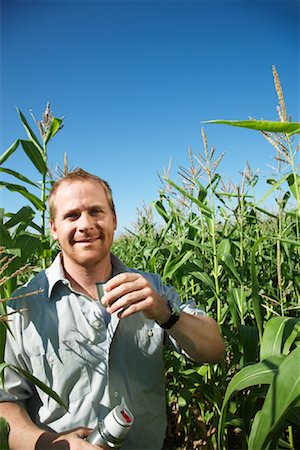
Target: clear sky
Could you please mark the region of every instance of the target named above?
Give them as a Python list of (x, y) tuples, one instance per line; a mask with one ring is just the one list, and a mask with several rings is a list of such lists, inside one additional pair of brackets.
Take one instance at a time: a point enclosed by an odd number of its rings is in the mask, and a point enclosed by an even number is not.
[[(159, 176), (173, 158), (172, 179), (177, 180), (178, 165), (189, 166), (188, 145), (195, 154), (203, 151), (201, 136), (201, 121), (213, 119), (246, 119), (250, 116), (259, 119), (277, 120), (277, 97), (273, 86), (272, 65), (276, 66), (282, 84), (288, 111), (294, 121), (299, 121), (299, 8), (300, 2), (292, 0), (180, 0), (93, 1), (1, 0), (1, 106), (0, 153), (7, 149), (16, 138), (27, 138), (15, 108), (19, 107), (34, 128), (29, 109), (39, 119), (48, 99), (56, 117), (64, 116), (64, 128), (48, 145), (49, 167), (63, 166), (63, 155), (67, 151), (70, 168), (79, 166), (108, 180), (113, 188), (120, 230), (136, 221), (136, 209), (158, 198)], [(273, 150), (257, 132), (217, 125), (204, 125), (209, 145), (216, 147), (217, 154), (225, 153), (219, 172), (237, 182), (247, 159), (254, 169), (260, 169), (263, 178), (271, 173)], [(38, 174), (20, 149), (3, 166), (22, 173), (35, 181), (39, 180)], [(24, 199), (3, 189), (0, 193), (0, 205), (7, 211), (15, 211), (24, 204)]]

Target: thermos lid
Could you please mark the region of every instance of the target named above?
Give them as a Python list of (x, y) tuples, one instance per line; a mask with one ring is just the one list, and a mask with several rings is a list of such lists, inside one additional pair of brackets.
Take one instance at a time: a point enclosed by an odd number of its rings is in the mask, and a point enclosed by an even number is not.
[(134, 421), (134, 417), (132, 413), (126, 408), (119, 405), (109, 412), (109, 413), (104, 420), (104, 426), (114, 438), (121, 439), (126, 435), (132, 425)]

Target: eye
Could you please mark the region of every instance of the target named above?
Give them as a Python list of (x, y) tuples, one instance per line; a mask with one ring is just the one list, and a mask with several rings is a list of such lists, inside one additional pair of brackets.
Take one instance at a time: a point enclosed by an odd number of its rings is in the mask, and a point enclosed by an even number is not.
[(73, 221), (71, 220), (75, 220), (79, 217), (79, 213), (77, 212), (70, 212), (65, 215), (65, 219), (69, 220)]
[(91, 215), (95, 217), (96, 217), (102, 214), (103, 212), (104, 211), (100, 208), (98, 207), (94, 207), (96, 208), (93, 208), (90, 212)]

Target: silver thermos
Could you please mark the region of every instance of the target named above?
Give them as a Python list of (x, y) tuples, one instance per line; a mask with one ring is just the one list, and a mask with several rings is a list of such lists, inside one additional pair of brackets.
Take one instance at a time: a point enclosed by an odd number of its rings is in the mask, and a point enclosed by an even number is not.
[(86, 440), (92, 444), (102, 447), (106, 449), (119, 449), (132, 426), (134, 421), (134, 417), (132, 413), (126, 408), (119, 405), (112, 409), (103, 420), (99, 420), (96, 427), (87, 438)]

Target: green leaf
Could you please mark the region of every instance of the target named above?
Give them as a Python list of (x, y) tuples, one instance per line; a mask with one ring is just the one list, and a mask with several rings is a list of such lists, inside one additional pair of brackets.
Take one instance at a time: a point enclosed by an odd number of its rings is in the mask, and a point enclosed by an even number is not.
[(169, 221), (169, 216), (162, 202), (160, 201), (156, 201), (154, 204), (155, 207), (160, 216), (164, 219), (167, 224)]
[(0, 225), (0, 246), (2, 246), (6, 248), (12, 247), (13, 245), (13, 241), (5, 225), (1, 224)]
[(290, 175), (291, 174), (287, 174), (278, 181), (276, 183), (272, 184), (272, 186), (263, 197), (257, 204), (258, 205), (264, 202), (272, 193), (278, 189), (283, 182), (287, 180)]
[(240, 339), (243, 349), (244, 360), (244, 364), (249, 364), (256, 361), (258, 353), (258, 347), (259, 339), (257, 327), (245, 325), (240, 325)]
[(291, 134), (300, 133), (300, 122), (279, 122), (275, 121), (253, 120), (246, 121), (226, 120), (212, 120), (210, 121), (206, 121), (203, 123), (212, 124), (221, 124), (239, 127), (268, 132), (283, 133)]
[(42, 382), (37, 378), (27, 371), (17, 366), (6, 363), (2, 363), (1, 365), (0, 363), (0, 373), (2, 374), (5, 369), (8, 368), (23, 376), (28, 379), (28, 380), (39, 388), (58, 403), (61, 406), (68, 411), (68, 408), (58, 394), (49, 387)]
[(260, 341), (261, 341), (263, 333), (263, 314), (264, 316), (263, 310), (261, 306), (261, 301), (260, 297), (258, 293), (259, 292), (259, 288), (256, 269), (256, 254), (258, 247), (263, 241), (268, 239), (273, 240), (277, 240), (281, 242), (297, 246), (300, 246), (300, 241), (294, 241), (289, 239), (273, 237), (274, 236), (263, 236), (256, 240), (253, 246), (251, 254), (251, 271), (252, 293), (252, 298), (253, 308), (257, 325), (259, 331)]
[(26, 177), (19, 173), (10, 169), (4, 168), (0, 168), (0, 172), (3, 172), (13, 176), (21, 181), (23, 181), (33, 186), (38, 188), (39, 186), (38, 184), (33, 182)]
[(291, 346), (295, 338), (299, 335), (300, 329), (300, 319), (285, 317), (274, 317), (269, 320), (265, 326), (262, 342), (261, 344), (260, 357), (261, 360), (268, 358), (273, 355), (288, 354)]
[(277, 216), (266, 210), (257, 206), (257, 205), (254, 206), (255, 210), (256, 210), (261, 212), (269, 217), (276, 219), (277, 219)]
[(42, 153), (33, 142), (25, 140), (20, 141), (25, 152), (32, 162), (38, 171), (44, 176), (47, 172), (47, 166), (44, 158)]
[(243, 321), (247, 308), (246, 297), (247, 299), (248, 293), (242, 288), (244, 287), (240, 287), (238, 288), (231, 288), (228, 292), (227, 298), (230, 306), (232, 310), (237, 312), (240, 320), (239, 319), (238, 321), (236, 317), (236, 321), (235, 325), (238, 326), (240, 325), (240, 321)]
[(5, 223), (5, 227), (8, 229), (22, 222), (24, 222), (29, 225), (31, 222), (35, 214), (34, 210), (29, 206), (24, 206), (26, 207), (23, 207), (18, 211), (14, 214), (12, 214), (11, 218)]
[(19, 193), (29, 200), (37, 209), (42, 211), (46, 208), (42, 201), (37, 197), (29, 192), (26, 188), (20, 185), (10, 183), (6, 182), (1, 182), (0, 180), (0, 188), (4, 187), (13, 192), (17, 192)]
[(181, 407), (185, 407), (187, 404), (186, 400), (181, 396), (179, 396), (178, 399), (178, 405)]
[(222, 239), (218, 245), (217, 250), (217, 256), (221, 259), (224, 254), (229, 254), (231, 250), (231, 244), (229, 239)]
[(262, 236), (262, 237), (256, 240), (253, 246), (251, 254), (251, 273), (252, 295), (252, 303), (255, 317), (259, 333), (260, 341), (261, 341), (263, 333), (263, 317), (264, 313), (262, 309), (261, 302), (258, 292), (259, 292), (259, 288), (256, 269), (256, 253), (260, 244), (268, 238), (266, 236)]
[(15, 151), (18, 148), (20, 140), (18, 139), (0, 156), (0, 165), (2, 165)]
[(182, 266), (183, 266), (186, 261), (193, 255), (193, 251), (189, 251), (184, 254), (185, 255), (180, 254), (175, 258), (169, 261), (171, 262), (167, 262), (164, 268), (163, 277), (167, 278), (171, 278), (176, 271)]
[(25, 117), (21, 111), (17, 108), (16, 108), (18, 113), (20, 117), (24, 127), (31, 142), (33, 142), (36, 147), (37, 147), (42, 154), (43, 150), (43, 149), (39, 141), (30, 127)]
[(0, 446), (1, 450), (9, 450), (8, 437), (10, 429), (10, 428), (8, 423), (4, 417), (0, 417)]
[(206, 205), (180, 187), (175, 183), (166, 177), (163, 178), (173, 187), (177, 190), (185, 197), (189, 199), (199, 207), (202, 212), (210, 217), (211, 217), (212, 213), (211, 209)]
[[(288, 177), (288, 182), (290, 189), (296, 200), (299, 200), (300, 196), (300, 176), (296, 174), (290, 174)], [(296, 177), (296, 181), (295, 179)]]
[(300, 347), (298, 347), (286, 357), (279, 367), (278, 373), (274, 378), (272, 383), (268, 391), (260, 414), (257, 420), (255, 430), (251, 431), (249, 439), (249, 450), (264, 449), (269, 448), (274, 435), (277, 435), (282, 429), (285, 418), (290, 412), (292, 407), (300, 399)]
[[(8, 326), (6, 322), (7, 321), (0, 321), (0, 364), (4, 363), (5, 350), (7, 331)], [(6, 310), (7, 310), (5, 302), (1, 302), (0, 305), (0, 314), (2, 317), (6, 316)], [(1, 377), (2, 384), (3, 386), (3, 377)]]
[(227, 403), (231, 396), (238, 391), (248, 388), (255, 385), (265, 384), (269, 384), (273, 381), (274, 375), (278, 373), (279, 368), (282, 363), (287, 357), (283, 355), (276, 355), (258, 363), (246, 366), (242, 369), (233, 377), (228, 386), (224, 398), (223, 405)]
[(39, 236), (33, 234), (28, 232), (22, 232), (22, 233), (18, 235), (15, 242), (15, 246), (18, 248), (21, 248), (21, 254), (23, 262), (25, 263), (28, 259), (29, 258), (35, 254), (37, 254), (39, 249), (41, 249), (40, 240)]
[(219, 258), (222, 263), (229, 271), (235, 278), (239, 284), (242, 284), (242, 282), (238, 272), (237, 271), (234, 264), (234, 259), (231, 253), (225, 253)]
[[(220, 419), (218, 432), (219, 448), (222, 448), (221, 443), (223, 436), (223, 432), (228, 402), (235, 393), (241, 390), (246, 389), (252, 386), (263, 384), (271, 384), (281, 365), (287, 357), (282, 355), (280, 356), (274, 356), (268, 359), (258, 363), (244, 367), (233, 377), (228, 386), (224, 397)], [(261, 447), (258, 446), (257, 449)]]
[(206, 285), (212, 290), (214, 294), (216, 293), (215, 289), (215, 285), (212, 279), (207, 273), (203, 272), (192, 272), (191, 275), (195, 278), (199, 279), (201, 281)]
[(45, 137), (44, 144), (46, 145), (59, 130), (62, 122), (62, 119), (57, 118), (53, 118), (53, 119)]

